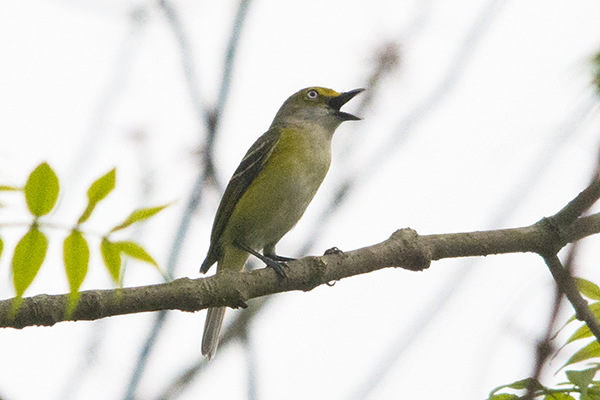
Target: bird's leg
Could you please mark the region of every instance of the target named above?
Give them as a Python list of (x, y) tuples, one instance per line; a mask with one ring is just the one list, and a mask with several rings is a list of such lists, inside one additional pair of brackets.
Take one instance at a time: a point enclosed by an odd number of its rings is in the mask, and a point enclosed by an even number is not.
[(284, 262), (294, 261), (297, 259), (293, 258), (287, 257), (277, 255), (275, 251), (275, 246), (274, 244), (270, 244), (266, 246), (265, 246), (263, 250), (263, 255), (275, 261)]
[(269, 254), (264, 256), (274, 261), (283, 262), (295, 261), (297, 259), (288, 257), (276, 255), (276, 254), (271, 255)]
[(275, 270), (278, 275), (285, 278), (286, 274), (283, 268), (287, 266), (283, 261), (286, 260), (276, 260), (268, 256), (263, 255), (241, 242), (235, 240), (234, 245), (237, 247), (251, 254), (259, 259), (265, 263), (269, 267)]

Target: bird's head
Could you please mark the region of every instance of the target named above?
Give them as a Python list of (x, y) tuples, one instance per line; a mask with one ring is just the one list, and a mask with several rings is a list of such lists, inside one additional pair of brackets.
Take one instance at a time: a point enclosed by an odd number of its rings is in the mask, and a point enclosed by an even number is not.
[(364, 89), (357, 89), (346, 92), (339, 93), (331, 89), (320, 87), (310, 87), (301, 90), (289, 97), (284, 103), (278, 112), (272, 124), (286, 124), (303, 125), (307, 123), (311, 123), (320, 125), (327, 129), (334, 131), (342, 122), (352, 120), (360, 120), (360, 118), (351, 114), (341, 111), (341, 107)]

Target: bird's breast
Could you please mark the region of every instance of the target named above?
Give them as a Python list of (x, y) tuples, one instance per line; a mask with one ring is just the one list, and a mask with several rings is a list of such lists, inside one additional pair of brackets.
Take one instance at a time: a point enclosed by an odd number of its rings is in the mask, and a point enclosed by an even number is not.
[(270, 243), (278, 241), (298, 222), (316, 193), (328, 171), (331, 157), (331, 137), (319, 131), (303, 131), (299, 129), (287, 129), (283, 128), (280, 137), (272, 154), (262, 170), (241, 198), (234, 211), (230, 221), (231, 235), (253, 247), (260, 248)]

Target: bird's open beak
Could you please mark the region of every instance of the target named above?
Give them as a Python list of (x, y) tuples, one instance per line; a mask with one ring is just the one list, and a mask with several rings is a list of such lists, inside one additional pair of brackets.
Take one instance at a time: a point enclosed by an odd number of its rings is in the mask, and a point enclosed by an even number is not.
[(360, 88), (345, 92), (344, 92), (339, 95), (328, 100), (328, 105), (334, 110), (337, 117), (343, 121), (354, 120), (360, 120), (361, 118), (345, 112), (340, 111), (341, 107), (349, 101), (355, 96), (360, 93), (366, 89)]

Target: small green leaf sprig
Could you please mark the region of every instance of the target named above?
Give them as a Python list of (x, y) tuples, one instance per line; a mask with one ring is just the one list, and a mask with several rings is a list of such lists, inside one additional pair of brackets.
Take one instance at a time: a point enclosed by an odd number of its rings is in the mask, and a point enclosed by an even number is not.
[[(600, 371), (600, 363), (591, 361), (600, 361), (600, 345), (597, 340), (593, 340), (575, 352), (563, 366), (558, 369), (557, 373), (569, 366), (580, 363), (587, 362), (587, 368), (582, 370), (565, 370), (567, 382), (560, 382), (555, 388), (546, 387), (530, 378), (521, 380), (494, 388), (487, 400), (511, 400), (524, 399), (526, 388), (535, 387), (532, 399), (556, 400), (576, 400), (572, 395), (578, 395), (579, 400), (600, 400), (600, 380), (595, 379), (596, 374)], [(593, 301), (588, 306), (596, 318), (600, 320), (600, 287), (593, 282), (580, 278), (574, 278), (579, 292), (584, 296)], [(593, 337), (592, 333), (586, 324), (582, 324), (566, 341), (559, 351), (569, 344), (574, 342), (581, 343), (580, 340)], [(574, 314), (565, 324), (563, 328), (577, 321)], [(504, 393), (507, 389), (522, 393)]]
[[(16, 245), (12, 261), (12, 275), (16, 296), (13, 305), (13, 313), (17, 312), (24, 293), (36, 277), (45, 258), (48, 246), (48, 238), (39, 228), (45, 225), (40, 219), (48, 214), (55, 208), (60, 190), (59, 178), (45, 161), (37, 167), (29, 176), (24, 188), (20, 188), (7, 185), (0, 185), (0, 191), (24, 191), (27, 207), (33, 218), (28, 230)], [(80, 226), (88, 221), (99, 202), (106, 198), (115, 189), (116, 177), (116, 169), (113, 169), (92, 183), (87, 192), (87, 206), (63, 243), (63, 258), (70, 291), (70, 299), (67, 315), (75, 310), (79, 297), (79, 290), (87, 274), (90, 255), (89, 245)], [(143, 247), (132, 241), (114, 241), (109, 237), (112, 233), (122, 230), (136, 223), (149, 219), (169, 205), (136, 209), (122, 222), (116, 225), (106, 234), (101, 236), (100, 253), (110, 276), (116, 286), (121, 287), (123, 279), (122, 256), (130, 257), (151, 264), (162, 273), (157, 263)], [(0, 257), (4, 247), (4, 243), (0, 235)]]

